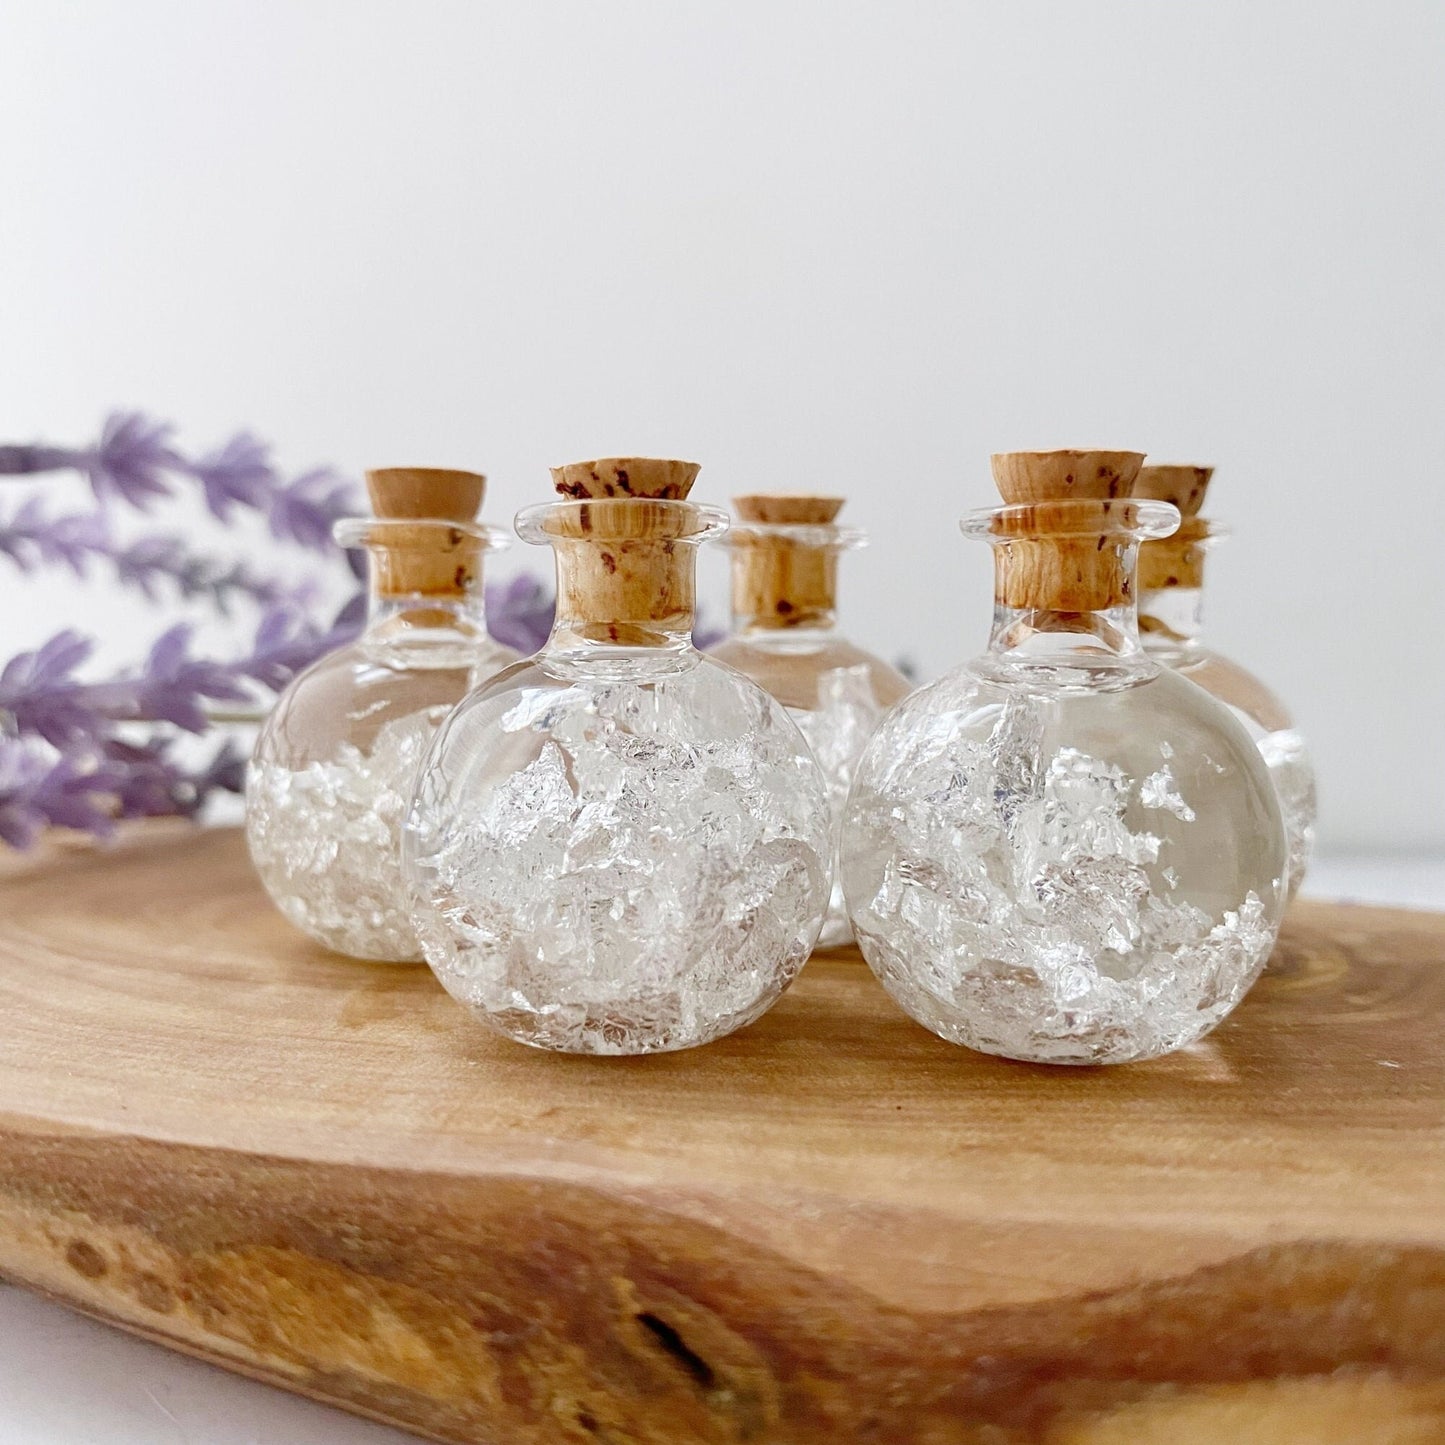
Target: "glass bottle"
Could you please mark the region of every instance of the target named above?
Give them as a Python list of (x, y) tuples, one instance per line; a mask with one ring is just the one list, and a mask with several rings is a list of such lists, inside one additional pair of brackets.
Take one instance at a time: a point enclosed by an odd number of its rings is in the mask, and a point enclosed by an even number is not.
[(473, 692), (442, 726), (421, 775), (403, 846), (427, 960), (451, 995), (500, 1032), (536, 1047), (579, 1053), (631, 1054), (687, 1048), (721, 1037), (762, 1015), (790, 983), (816, 941), (830, 890), (830, 830), (824, 782), (806, 743), (783, 707), (750, 681), (692, 646), (695, 548), (727, 527), (726, 513), (685, 500), (698, 469), (694, 464), (652, 459), (606, 459), (553, 469), (558, 491), (572, 499), (519, 513), (519, 535), (555, 549), (558, 601), (554, 631), (540, 653)]
[(1259, 751), (1230, 710), (1146, 653), (1138, 639), (1135, 590), (1138, 544), (1173, 531), (1179, 514), (1168, 502), (1127, 499), (1143, 456), (1115, 451), (999, 454), (992, 466), (1006, 505), (965, 517), (964, 532), (995, 547), (995, 614), (988, 652), (905, 698), (878, 726), (857, 769), (844, 832), (844, 886), (860, 949), (887, 989), (909, 1014), (946, 1039), (1007, 1058), (1072, 1064), (1125, 1062), (1165, 1054), (1203, 1036), (1239, 1002), (1269, 957), (1284, 904), (1286, 847), (1279, 805)]
[(253, 863), (273, 901), (292, 923), (328, 948), (365, 960), (420, 961), (420, 946), (410, 921), (410, 899), (400, 869), (400, 831), (418, 767), (438, 723), (475, 683), (513, 661), (518, 654), (489, 638), (483, 609), (482, 558), (507, 543), (504, 534), (476, 522), (485, 480), (475, 473), (430, 469), (387, 469), (366, 474), (375, 517), (342, 520), (334, 531), (341, 546), (365, 548), (369, 555), (369, 613), (362, 635), (302, 672), (282, 694), (261, 731), (247, 775), (246, 833)]
[(1228, 535), (1227, 530), (1198, 516), (1214, 469), (1210, 467), (1166, 465), (1143, 466), (1133, 494), (1170, 501), (1180, 509), (1183, 519), (1175, 535), (1145, 543), (1141, 548), (1139, 594), (1140, 629), (1143, 646), (1156, 659), (1184, 675), (1232, 709), (1260, 748), (1279, 796), (1289, 845), (1288, 898), (1293, 898), (1305, 874), (1313, 846), (1316, 812), (1316, 781), (1308, 748), (1282, 702), (1266, 685), (1240, 665), (1207, 649), (1202, 643), (1201, 602), (1205, 554), (1215, 541)]
[(810, 744), (827, 780), (834, 821), (834, 887), (818, 945), (835, 948), (852, 940), (836, 859), (843, 812), (855, 765), (878, 718), (911, 689), (908, 680), (892, 666), (848, 641), (836, 628), (837, 563), (840, 553), (866, 545), (864, 532), (835, 525), (843, 498), (796, 495), (748, 495), (733, 499), (738, 518), (725, 539), (731, 550), (732, 631), (711, 654), (746, 674), (786, 706)]

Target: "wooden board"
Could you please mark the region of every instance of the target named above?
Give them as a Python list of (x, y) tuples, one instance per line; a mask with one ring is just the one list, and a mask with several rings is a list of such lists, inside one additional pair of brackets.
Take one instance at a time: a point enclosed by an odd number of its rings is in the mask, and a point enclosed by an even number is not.
[(79, 850), (9, 870), (0, 891), (0, 1271), (101, 1318), (271, 1382), (453, 1442), (1048, 1442), (1418, 1442), (1445, 1440), (1445, 916), (1334, 906), (1298, 906), (1268, 974), (1232, 1019), (1204, 1043), (1170, 1059), (1113, 1070), (1052, 1070), (997, 1061), (943, 1044), (896, 1011), (856, 957), (816, 958), (776, 1010), (743, 1034), (696, 1052), (637, 1060), (582, 1060), (528, 1052), (474, 1025), (422, 970), (350, 964), (306, 944), (265, 903), (234, 834), (156, 830), (105, 854)]

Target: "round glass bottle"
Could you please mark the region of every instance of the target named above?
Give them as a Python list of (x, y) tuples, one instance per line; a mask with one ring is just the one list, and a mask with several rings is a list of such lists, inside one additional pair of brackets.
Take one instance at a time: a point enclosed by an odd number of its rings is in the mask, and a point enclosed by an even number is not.
[(750, 495), (733, 499), (738, 519), (725, 538), (731, 550), (732, 634), (711, 654), (746, 674), (786, 706), (814, 751), (828, 785), (834, 823), (834, 884), (819, 946), (839, 947), (852, 940), (837, 861), (844, 807), (858, 758), (879, 717), (911, 689), (908, 680), (890, 664), (847, 641), (836, 626), (837, 563), (840, 553), (867, 545), (864, 532), (835, 525), (843, 498), (800, 495)]
[(1138, 544), (1174, 530), (1179, 513), (1166, 502), (1127, 499), (1142, 456), (1134, 452), (1004, 453), (993, 460), (1005, 506), (966, 517), (964, 531), (995, 546), (995, 617), (988, 653), (912, 694), (882, 719), (859, 764), (845, 822), (843, 868), (851, 918), (863, 953), (894, 999), (917, 1020), (948, 1040), (1020, 1060), (1075, 1064), (1125, 1062), (1165, 1054), (1203, 1036), (1239, 1002), (1269, 957), (1283, 907), (1286, 851), (1278, 801), (1257, 748), (1229, 709), (1145, 653), (1138, 640), (1135, 589)]
[(523, 539), (555, 548), (558, 598), (555, 629), (543, 650), (471, 694), (441, 728), (422, 771), (403, 846), (426, 957), (446, 989), (482, 1020), (521, 1043), (576, 1053), (633, 1054), (686, 1048), (721, 1037), (762, 1015), (789, 984), (816, 942), (829, 892), (830, 830), (824, 783), (806, 743), (782, 706), (755, 684), (693, 648), (695, 547), (727, 526), (725, 513), (686, 501), (696, 465), (649, 459), (607, 459), (554, 469), (558, 491), (574, 500), (531, 508), (517, 518)]
[(365, 547), (369, 557), (369, 612), (360, 637), (302, 672), (281, 695), (260, 733), (247, 776), (245, 830), (253, 863), (273, 901), (292, 923), (328, 948), (362, 959), (413, 963), (422, 957), (400, 864), (400, 834), (416, 773), (438, 723), (475, 683), (516, 659), (516, 653), (491, 639), (486, 629), (482, 580), (483, 554), (506, 545), (505, 535), (475, 522), (485, 484), (478, 474), (434, 469), (390, 469), (368, 472), (367, 483), (376, 517), (342, 520), (334, 531), (342, 547)]
[(1232, 709), (1259, 747), (1279, 796), (1289, 847), (1288, 898), (1293, 898), (1305, 874), (1313, 847), (1316, 813), (1316, 780), (1308, 747), (1282, 702), (1266, 685), (1240, 665), (1206, 648), (1202, 640), (1202, 587), (1206, 551), (1228, 531), (1198, 516), (1214, 469), (1190, 465), (1143, 466), (1133, 494), (1171, 501), (1180, 509), (1184, 521), (1173, 536), (1144, 543), (1140, 551), (1139, 621), (1142, 644), (1154, 658), (1184, 675)]

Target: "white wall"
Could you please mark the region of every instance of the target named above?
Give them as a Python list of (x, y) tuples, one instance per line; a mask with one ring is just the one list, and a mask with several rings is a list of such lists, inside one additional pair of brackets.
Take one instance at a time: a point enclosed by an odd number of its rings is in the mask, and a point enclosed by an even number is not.
[[(88, 439), (112, 404), (137, 405), (175, 419), (200, 444), (247, 423), (277, 441), (288, 462), (464, 464), (492, 475), (494, 517), (544, 495), (548, 462), (625, 451), (697, 457), (707, 498), (789, 485), (843, 490), (877, 545), (848, 564), (846, 615), (859, 640), (936, 672), (980, 647), (989, 621), (988, 560), (953, 530), (957, 513), (988, 501), (991, 449), (1105, 444), (1218, 464), (1213, 511), (1238, 529), (1211, 566), (1213, 640), (1277, 685), (1314, 739), (1322, 770), (1325, 849), (1445, 847), (1445, 785), (1438, 765), (1445, 691), (1433, 596), (1441, 545), (1445, 359), (1445, 5), (1416, 3), (762, 4), (185, 3), (10, 0), (0, 13), (0, 440)], [(142, 616), (66, 586), (28, 592), (0, 567), (6, 641), (33, 640), (55, 617), (23, 616), (37, 597), (118, 643)]]

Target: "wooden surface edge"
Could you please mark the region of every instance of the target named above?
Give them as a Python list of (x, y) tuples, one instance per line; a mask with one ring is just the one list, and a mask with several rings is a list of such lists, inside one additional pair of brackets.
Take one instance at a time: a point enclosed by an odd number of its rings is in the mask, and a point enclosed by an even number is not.
[(908, 1441), (1103, 1445), (1110, 1440), (1431, 1441), (1445, 1438), (1445, 1249), (1308, 1240), (1246, 1251), (1218, 1265), (1091, 1294), (955, 1313), (905, 1311), (710, 1225), (608, 1189), (502, 1175), (475, 1177), (314, 1164), (116, 1138), (41, 1135), (0, 1128), (0, 1273), (108, 1322), (255, 1378), (445, 1441), (523, 1442)]

